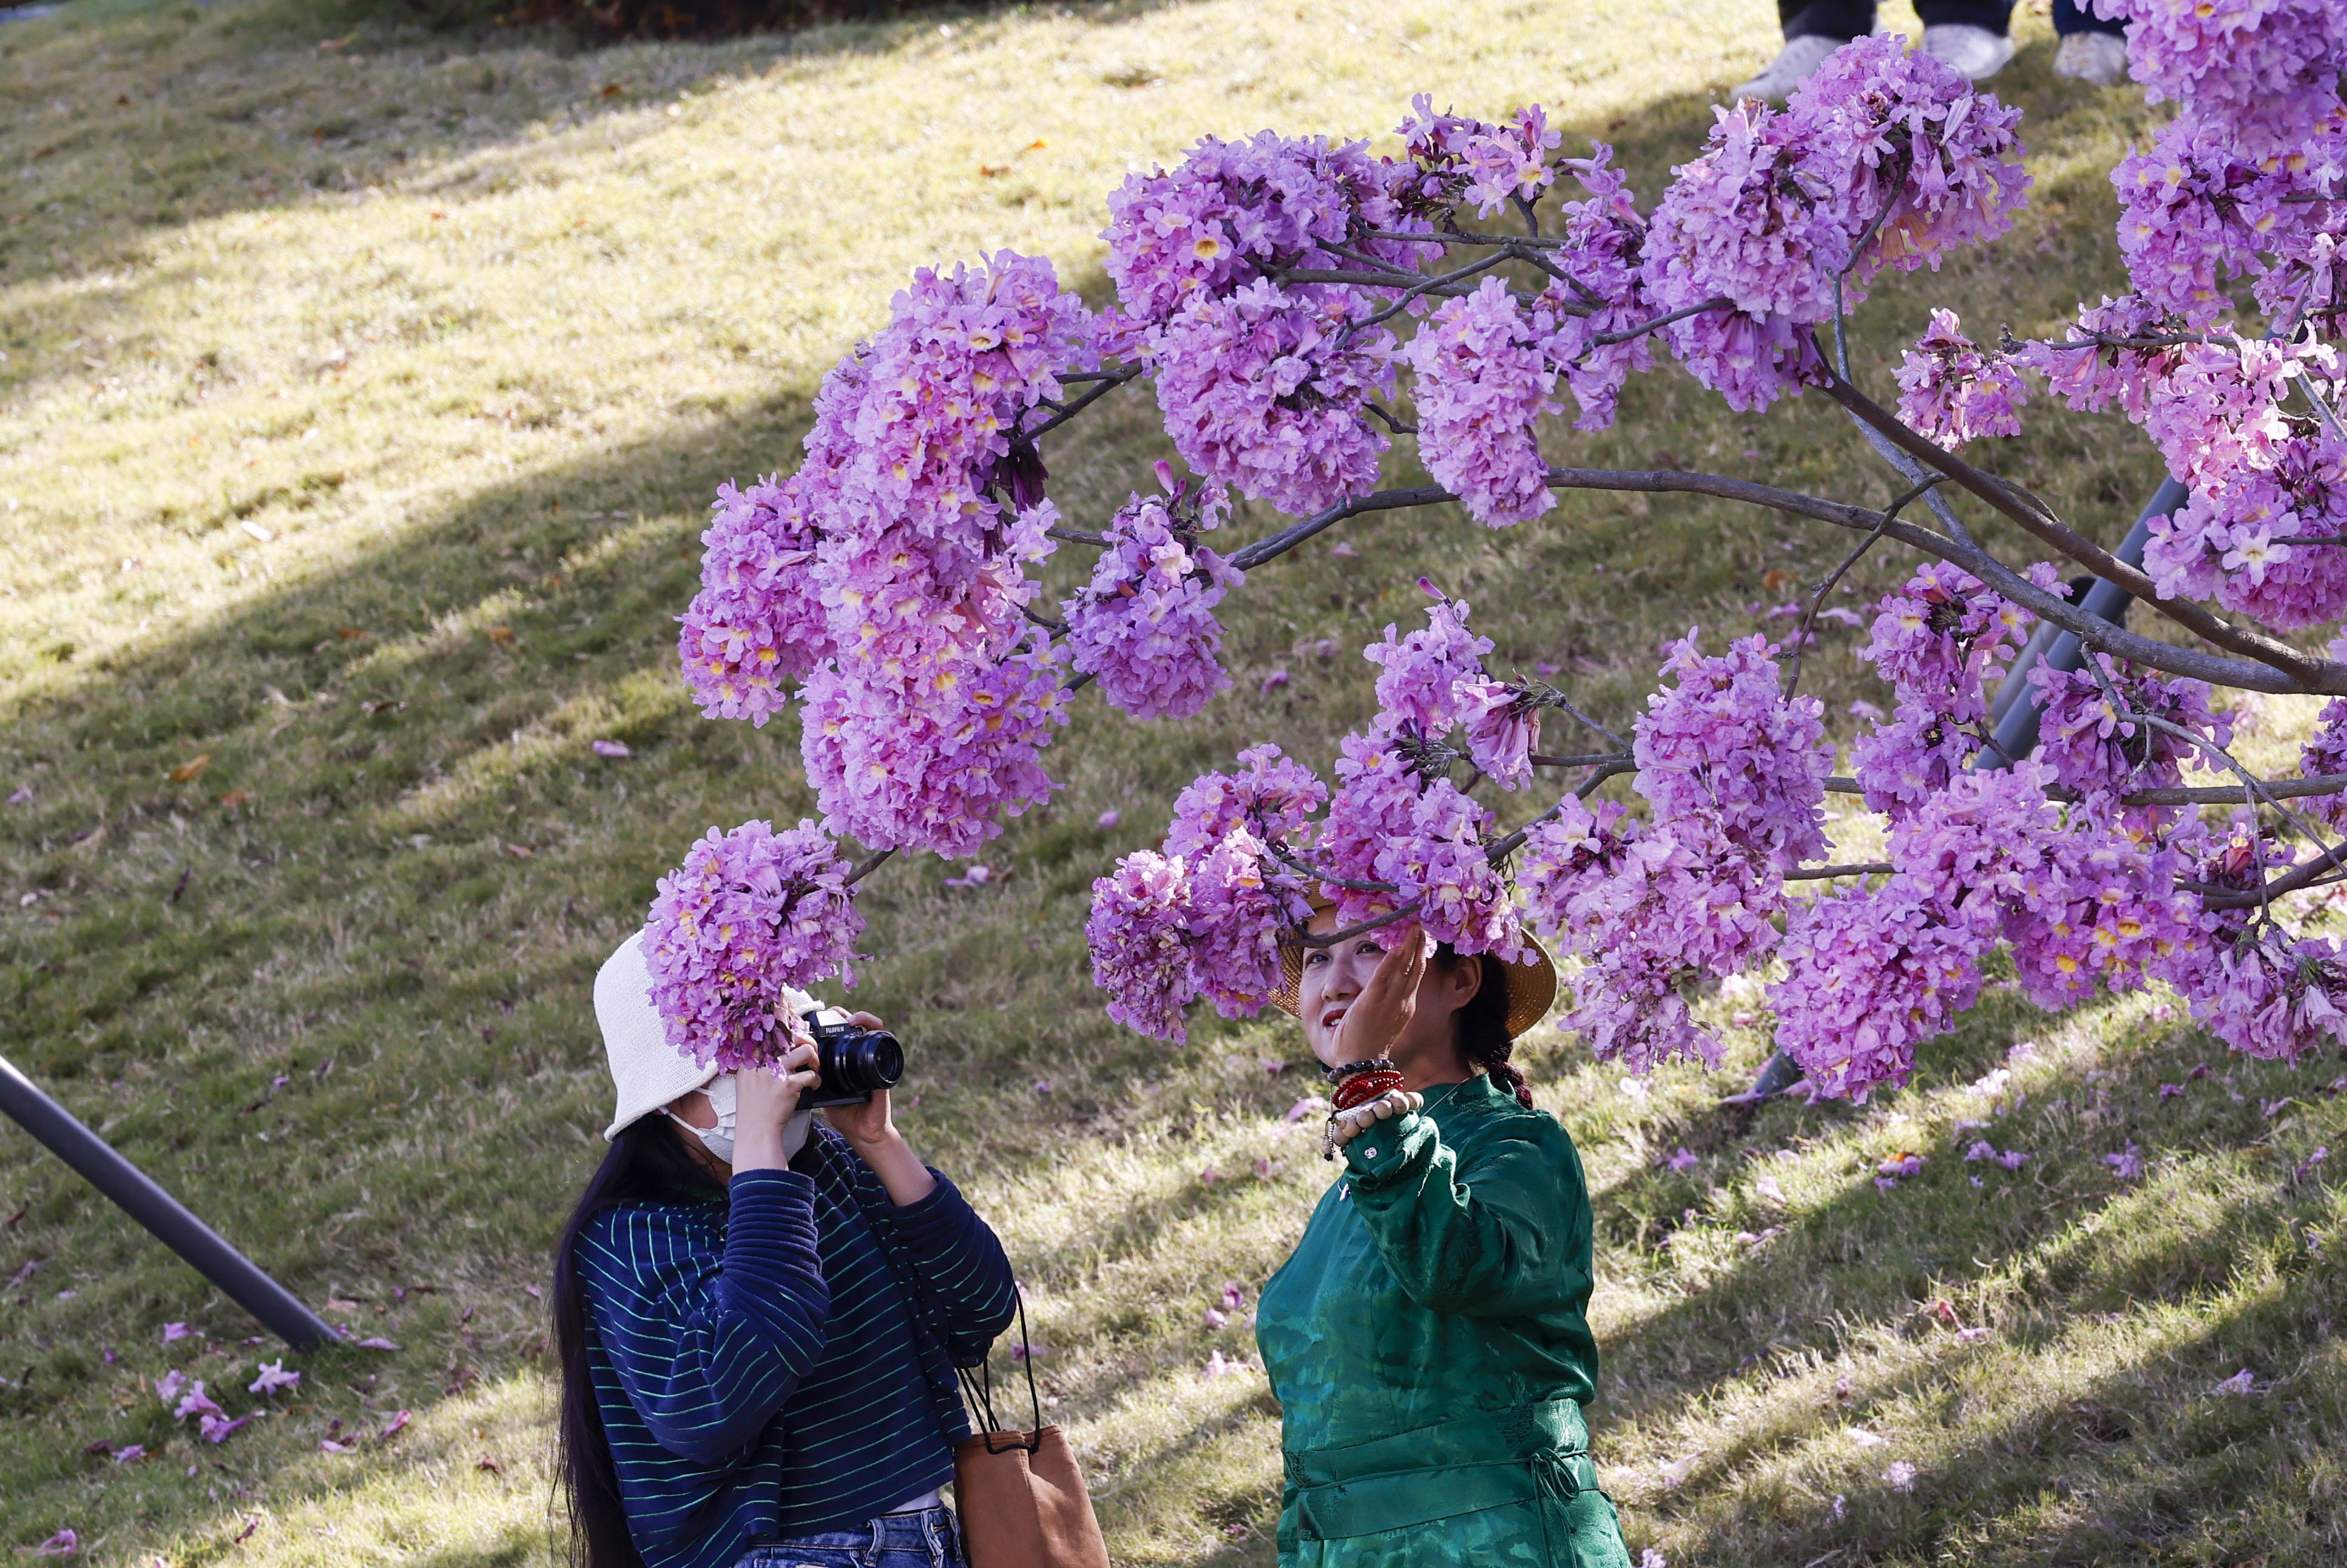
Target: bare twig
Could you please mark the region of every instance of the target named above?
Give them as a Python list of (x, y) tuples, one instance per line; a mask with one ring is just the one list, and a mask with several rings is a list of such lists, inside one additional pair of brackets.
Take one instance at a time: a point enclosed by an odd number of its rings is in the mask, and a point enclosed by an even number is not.
[(1826, 595), (1880, 539), (1905, 506), (1945, 480), (1943, 476), (1930, 476), (1894, 499), (1876, 525), (1819, 586), (1791, 641), (1791, 654), (1784, 682), (1785, 699), (1789, 702), (1798, 687), (1810, 631)]
[(1819, 880), (1852, 876), (1895, 873), (1897, 868), (1894, 864), (1887, 862), (1868, 862), (1797, 868), (1783, 873), (1786, 881)]
[(854, 886), (890, 858), (897, 852), (894, 848), (879, 850), (856, 866), (844, 880), (843, 886)]
[(1250, 544), (1228, 559), (1228, 565), (1245, 572), (1290, 551), (1337, 522), (1364, 513), (1430, 505), (1456, 499), (1452, 493), (1438, 486), (1426, 486), (1378, 492), (1330, 507), (1304, 521)]
[(1138, 363), (1101, 375), (1097, 384), (1068, 405), (1063, 410), (1033, 429), (1020, 432), (1030, 443), (1072, 419), (1102, 396), (1141, 375), (1144, 367)]

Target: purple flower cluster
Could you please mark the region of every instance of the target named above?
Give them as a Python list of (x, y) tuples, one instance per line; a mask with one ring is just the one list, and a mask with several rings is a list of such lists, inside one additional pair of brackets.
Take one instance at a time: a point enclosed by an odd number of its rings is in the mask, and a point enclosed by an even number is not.
[[(2301, 774), (2310, 778), (2347, 776), (2347, 698), (2334, 698), (2321, 710), (2314, 736), (2301, 747), (2300, 761)], [(2298, 803), (2300, 813), (2336, 828), (2347, 828), (2347, 794), (2309, 797)], [(2328, 651), (2332, 659), (2347, 658), (2347, 640), (2334, 641)]]
[(1061, 651), (1037, 636), (993, 667), (971, 671), (929, 701), (907, 701), (885, 686), (857, 682), (828, 663), (810, 676), (804, 692), (802, 758), (809, 779), (826, 805), (826, 825), (873, 848), (919, 846), (947, 856), (968, 856), (1001, 831), (1001, 821), (1048, 797), (1054, 786), (1038, 760), (1055, 726), (1067, 723)]
[(2325, 426), (2291, 433), (2250, 461), (2210, 473), (2174, 514), (2153, 520), (2153, 537), (2146, 550), (2145, 567), (2165, 595), (2215, 599), (2225, 607), (2288, 630), (2324, 623), (2347, 614), (2347, 564), (2338, 547), (2287, 541), (2347, 537), (2347, 444)]
[(1471, 763), (1508, 791), (1532, 782), (1530, 754), (1538, 743), (1538, 710), (1532, 699), (1514, 686), (1491, 679), (1481, 661), (1494, 645), (1466, 627), (1470, 607), (1465, 601), (1441, 599), (1429, 609), (1429, 627), (1402, 636), (1389, 624), (1381, 640), (1364, 648), (1364, 656), (1381, 669), (1375, 689), (1379, 705), (1376, 727), (1418, 747), (1445, 743), (1454, 728), (1463, 728), (1464, 749)]
[(1494, 527), (1526, 521), (1554, 506), (1535, 431), (1538, 421), (1562, 409), (1553, 396), (1557, 375), (1543, 348), (1554, 324), (1545, 311), (1524, 312), (1499, 277), (1486, 277), (1474, 294), (1445, 302), (1403, 352), (1416, 373), (1415, 397), (1421, 457), (1436, 481), (1458, 495), (1475, 520)]
[[(1573, 426), (1583, 431), (1602, 430), (1613, 425), (1618, 394), (1629, 374), (1651, 369), (1653, 349), (1648, 336), (1632, 330), (1657, 313), (1646, 297), (1641, 267), (1647, 224), (1635, 210), (1625, 175), (1611, 167), (1612, 148), (1596, 143), (1589, 159), (1564, 159), (1586, 194), (1583, 200), (1564, 204), (1556, 214), (1555, 230), (1561, 244), (1546, 257), (1550, 265), (1565, 273), (1571, 282), (1553, 283), (1542, 298), (1557, 320), (1544, 348), (1550, 361), (1558, 366), (1580, 409)], [(1633, 333), (1611, 344), (1595, 340), (1623, 333)]]
[(802, 752), (829, 825), (876, 847), (919, 846), (964, 855), (999, 831), (999, 819), (1047, 796), (1052, 785), (1034, 758), (1062, 715), (1057, 651), (1029, 644), (1027, 567), (1049, 553), (1056, 510), (1040, 496), (1040, 465), (1017, 435), (1026, 413), (1061, 392), (1060, 374), (1094, 362), (1092, 320), (1077, 295), (1060, 290), (1049, 262), (1005, 252), (948, 275), (924, 269), (894, 301), (891, 324), (826, 379), (799, 480), (804, 508), (822, 520), (813, 586), (826, 612), (831, 657), (811, 671), (803, 692)]
[(1645, 259), (1648, 298), (1663, 312), (1724, 296), (1734, 308), (1703, 313), (1669, 327), (1674, 348), (1694, 375), (1737, 409), (1760, 408), (1810, 377), (1815, 361), (1808, 328), (1832, 316), (1835, 278), (1849, 273), (1848, 302), (1863, 298), (1856, 284), (1879, 267), (1937, 266), (1946, 251), (2003, 234), (2024, 202), (2030, 178), (2018, 167), (2017, 112), (1978, 92), (1947, 67), (1886, 36), (1848, 43), (1796, 91), (1782, 113), (1748, 103), (1720, 110), (1705, 154), (1683, 168), (1655, 212)]
[(1675, 352), (1696, 379), (1739, 411), (1759, 409), (1809, 378), (1815, 352), (1806, 329), (1833, 313), (1833, 278), (1847, 265), (1850, 237), (1830, 209), (1829, 179), (1806, 164), (1802, 121), (1751, 102), (1719, 111), (1705, 153), (1674, 171), (1676, 177), (1653, 214), (1644, 253), (1645, 295), (1658, 313), (1675, 312), (1718, 296), (1731, 306), (1687, 317), (1666, 329)]
[(1094, 984), (1106, 994), (1110, 1018), (1147, 1036), (1180, 1043), (1187, 1040), (1183, 1010), (1199, 993), (1189, 963), (1189, 945), (1184, 933), (1187, 897), (1186, 868), (1183, 859), (1141, 850), (1119, 859), (1112, 875), (1095, 879), (1086, 933)]
[(1327, 248), (1352, 241), (1361, 254), (1406, 268), (1431, 248), (1419, 243), (1367, 239), (1356, 228), (1400, 232), (1427, 227), (1404, 209), (1418, 174), (1410, 165), (1369, 157), (1365, 142), (1334, 143), (1326, 138), (1286, 138), (1266, 130), (1241, 143), (1203, 138), (1175, 170), (1131, 175), (1109, 198), (1107, 270), (1125, 311), (1139, 324), (1162, 323), (1197, 299), (1228, 296), (1276, 265), (1341, 269), (1355, 264)]
[(1413, 99), (1412, 113), (1399, 128), (1408, 155), (1423, 172), (1411, 192), (1419, 207), (1454, 204), (1462, 199), (1475, 203), (1479, 215), (1487, 218), (1501, 212), (1513, 199), (1534, 202), (1556, 179), (1546, 155), (1560, 145), (1561, 134), (1548, 128), (1544, 112), (1538, 105), (1518, 111), (1501, 126), (1432, 110), (1430, 95), (1420, 94)]
[(2204, 948), (2182, 985), (2196, 1020), (2231, 1048), (2264, 1060), (2295, 1061), (2309, 1052), (2347, 1043), (2347, 957), (2332, 938), (2294, 938), (2276, 927), (2233, 940), (2218, 938)]
[(2000, 354), (1983, 351), (1963, 335), (1956, 313), (1939, 308), (1932, 312), (1932, 326), (1905, 354), (1895, 376), (1901, 391), (1898, 405), (1899, 416), (1911, 428), (1950, 451), (1979, 436), (2007, 436), (2021, 434), (2018, 408), (2027, 401), (2028, 391), (2017, 370)]
[(824, 608), (815, 591), (812, 565), (821, 531), (803, 503), (803, 482), (797, 477), (780, 485), (771, 477), (743, 492), (730, 482), (719, 486), (712, 526), (701, 536), (704, 549), (701, 589), (681, 619), (680, 659), (686, 681), (705, 717), (745, 719), (759, 727), (786, 705), (786, 681), (804, 677), (817, 661), (830, 656), (830, 636)]
[(2137, 675), (2107, 655), (2096, 653), (2090, 667), (2065, 673), (2043, 663), (2027, 672), (2034, 702), (2041, 707), (2039, 754), (2051, 765), (2056, 781), (2091, 800), (2110, 800), (2134, 790), (2173, 786), (2179, 782), (2183, 766), (2206, 769), (2223, 765), (2205, 750), (2175, 733), (2138, 721), (2137, 714), (2205, 738), (2218, 747), (2230, 744), (2230, 715), (2210, 710), (2210, 687), (2199, 681)]
[(1228, 506), (1221, 487), (1209, 481), (1194, 497), (1180, 487), (1171, 495), (1133, 497), (1106, 530), (1110, 540), (1086, 589), (1061, 607), (1069, 628), (1068, 645), (1074, 668), (1097, 677), (1108, 702), (1137, 719), (1190, 718), (1232, 682), (1219, 663), (1223, 630), (1214, 612), (1229, 588), (1245, 579), (1218, 555), (1197, 543), (1197, 534), (1216, 527)]
[(1163, 848), (1167, 854), (1194, 861), (1242, 827), (1266, 844), (1280, 844), (1308, 824), (1329, 798), (1327, 787), (1307, 765), (1284, 756), (1276, 744), (1265, 743), (1241, 753), (1237, 759), (1243, 771), (1234, 774), (1208, 773), (1191, 783), (1176, 799)]
[(1311, 286), (1290, 291), (1259, 279), (1227, 296), (1201, 292), (1148, 338), (1147, 356), (1154, 368), (1159, 401), (1174, 446), (1194, 469), (1292, 514), (1307, 515), (1376, 487), (1379, 456), (1391, 442), (1370, 424), (1365, 404), (1393, 390), (1394, 339), (1384, 328), (1365, 326), (1372, 303), (1350, 288)]
[(1904, 271), (1928, 265), (1936, 270), (1945, 253), (1993, 240), (2012, 229), (2013, 214), (2024, 206), (2031, 178), (2017, 162), (2024, 151), (2015, 132), (2022, 112), (1975, 88), (1952, 67), (1891, 34), (1855, 39), (1830, 56), (1791, 97), (1787, 112), (1804, 124), (1810, 146), (1806, 161), (1831, 181), (1831, 200), (1853, 247), (1874, 234), (1850, 263), (1860, 282), (1885, 264)]
[(1781, 879), (1737, 846), (1702, 836), (1706, 820), (1643, 826), (1614, 802), (1592, 809), (1569, 796), (1552, 817), (1530, 829), (1517, 871), (1529, 922), (1584, 963), (1573, 983), (1574, 1004), (1562, 1026), (1582, 1033), (1598, 1059), (1616, 1061), (1642, 1074), (1675, 1054), (1717, 1068), (1722, 1057), (1721, 1042), (1694, 1019), (1687, 1001), (1698, 984), (1727, 977), (1765, 959), (1778, 942), (1772, 918), (1782, 909)]
[(1087, 929), (1096, 984), (1109, 994), (1111, 1017), (1145, 1034), (1178, 1041), (1185, 1038), (1182, 1009), (1203, 995), (1225, 1017), (1249, 1016), (1266, 1005), (1280, 982), (1279, 941), (1310, 915), (1306, 878), (1275, 848), (1305, 826), (1327, 796), (1327, 787), (1308, 770), (1266, 743), (1242, 753), (1240, 773), (1204, 774), (1179, 796), (1163, 853), (1141, 851), (1120, 860), (1113, 876), (1097, 879)]
[[(1864, 655), (1893, 686), (1898, 698), (1893, 716), (1856, 741), (1853, 765), (1870, 808), (1897, 818), (1941, 789), (1978, 754), (1983, 743), (1975, 732), (1989, 712), (1988, 682), (1998, 680), (2025, 637), (2034, 618), (1956, 567), (1932, 561), (1880, 603)], [(2056, 582), (2051, 567), (2041, 563), (2028, 572), (2037, 586), (2050, 588)]]
[(1803, 1071), (1817, 1095), (1861, 1102), (1878, 1084), (1902, 1084), (1912, 1071), (1916, 1045), (1944, 1031), (1976, 999), (1980, 984), (1979, 961), (1992, 938), (1970, 921), (1948, 918), (1917, 885), (1896, 877), (1880, 893), (1855, 888), (1818, 899), (1788, 923), (1781, 951), (1790, 972), (1768, 993), (1779, 1020), (1776, 1040)]
[(2155, 103), (2168, 98), (2219, 119), (2231, 138), (2252, 159), (2283, 152), (2341, 111), (2340, 76), (2347, 67), (2347, 16), (2332, 0), (2204, 0), (2189, 5), (2172, 0), (2091, 0), (2105, 17), (2127, 20), (2131, 71)]
[[(2012, 355), (2014, 361), (2047, 377), (2050, 391), (2079, 412), (2098, 412), (2117, 405), (2131, 421), (2141, 422), (2147, 409), (2147, 387), (2176, 362), (2178, 352), (2175, 347), (2129, 348), (2101, 345), (2090, 348), (2067, 348), (2031, 340)], [(2065, 329), (2062, 343), (2094, 343), (2098, 337), (2141, 338), (2169, 334), (2183, 329), (2182, 321), (2132, 292), (2115, 300), (2106, 295), (2098, 306), (2079, 305), (2076, 321)]]
[(1823, 781), (1831, 769), (1835, 749), (1823, 739), (1822, 705), (1814, 696), (1786, 701), (1773, 646), (1758, 634), (1736, 641), (1723, 656), (1704, 656), (1691, 633), (1672, 648), (1663, 673), (1676, 677), (1676, 685), (1652, 695), (1634, 731), (1635, 788), (1654, 804), (1658, 823), (1698, 820), (1713, 825), (1709, 834), (1780, 873), (1828, 848), (1822, 831)]
[(660, 880), (644, 934), (643, 953), (651, 979), (651, 997), (671, 1047), (700, 1062), (733, 1070), (770, 1063), (788, 1048), (790, 1004), (784, 992), (835, 976), (852, 985), (853, 944), (864, 927), (834, 841), (811, 820), (777, 835), (768, 822), (751, 821), (724, 835), (713, 828), (689, 850), (681, 867)]

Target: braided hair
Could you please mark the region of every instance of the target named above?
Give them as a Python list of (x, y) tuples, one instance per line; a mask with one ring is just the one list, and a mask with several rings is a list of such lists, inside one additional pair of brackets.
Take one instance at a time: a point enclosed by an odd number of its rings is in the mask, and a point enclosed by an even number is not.
[(1506, 1028), (1509, 1002), (1503, 970), (1485, 955), (1459, 955), (1448, 942), (1437, 945), (1432, 961), (1448, 973), (1469, 962), (1479, 966), (1481, 982), (1472, 997), (1454, 1015), (1460, 1051), (1469, 1064), (1484, 1071), (1498, 1087), (1510, 1093), (1527, 1110), (1533, 1109), (1533, 1097), (1522, 1073), (1511, 1063), (1513, 1041)]

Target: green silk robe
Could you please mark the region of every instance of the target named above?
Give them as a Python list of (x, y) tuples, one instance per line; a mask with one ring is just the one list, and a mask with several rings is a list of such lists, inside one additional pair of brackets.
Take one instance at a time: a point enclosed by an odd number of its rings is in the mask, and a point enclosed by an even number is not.
[(1377, 1124), (1347, 1147), (1343, 1177), (1321, 1200), (1294, 1253), (1262, 1290), (1255, 1327), (1265, 1366), (1282, 1408), (1285, 1480), (1278, 1540), (1282, 1568), (1440, 1568), (1451, 1564), (1629, 1568), (1612, 1503), (1598, 1488), (1581, 1409), (1595, 1393), (1598, 1354), (1584, 1316), (1592, 1287), (1593, 1215), (1578, 1156), (1563, 1128), (1479, 1076), (1430, 1091), (1425, 1111)]

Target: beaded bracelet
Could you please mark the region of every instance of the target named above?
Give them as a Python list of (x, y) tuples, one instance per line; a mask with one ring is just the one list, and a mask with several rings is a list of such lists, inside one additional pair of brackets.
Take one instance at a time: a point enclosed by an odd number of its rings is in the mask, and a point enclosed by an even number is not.
[(1341, 1111), (1354, 1108), (1405, 1085), (1404, 1076), (1399, 1071), (1383, 1070), (1357, 1072), (1347, 1077), (1333, 1090), (1332, 1100), (1335, 1109)]
[[(1368, 1126), (1372, 1118), (1355, 1122), (1347, 1118), (1346, 1111), (1360, 1107), (1343, 1107), (1331, 1112), (1325, 1123), (1322, 1152), (1323, 1161), (1334, 1161), (1338, 1150)], [(1419, 1108), (1422, 1102), (1398, 1084), (1362, 1102), (1363, 1107), (1373, 1103), (1378, 1100), (1390, 1097), (1397, 1101), (1396, 1112), (1405, 1114)], [(1339, 1139), (1338, 1132), (1340, 1124), (1351, 1127), (1348, 1136)]]
[(1324, 1078), (1333, 1084), (1340, 1083), (1350, 1077), (1366, 1072), (1389, 1071), (1398, 1071), (1398, 1063), (1389, 1057), (1378, 1057), (1332, 1066), (1323, 1064), (1321, 1069)]

